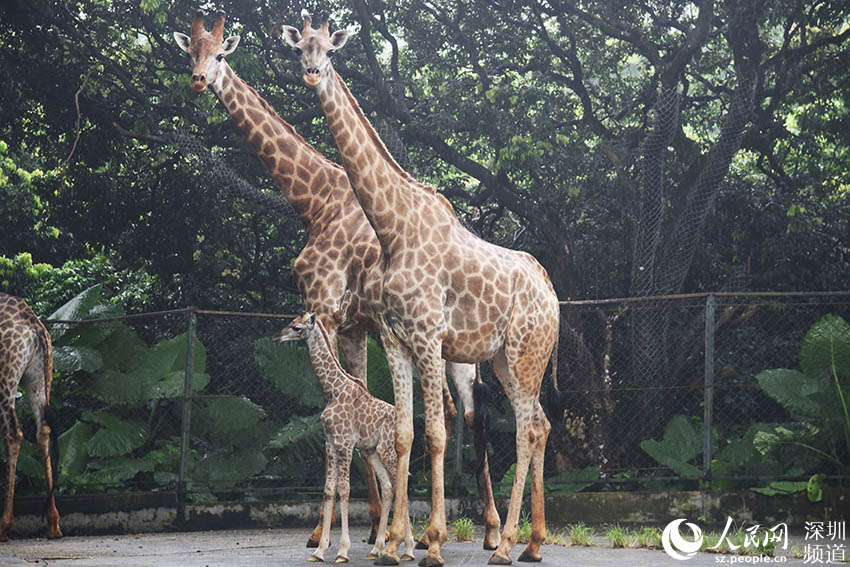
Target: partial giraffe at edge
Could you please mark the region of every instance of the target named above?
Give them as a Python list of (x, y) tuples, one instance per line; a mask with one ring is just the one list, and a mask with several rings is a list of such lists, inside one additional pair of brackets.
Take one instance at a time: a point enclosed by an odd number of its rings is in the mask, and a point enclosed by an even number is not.
[(7, 469), (4, 511), (0, 525), (0, 541), (8, 540), (8, 533), (14, 522), (13, 511), (16, 467), (23, 437), (16, 415), (15, 403), (19, 385), (24, 387), (35, 418), (37, 442), (44, 464), (48, 495), (44, 510), (48, 524), (47, 538), (52, 539), (63, 537), (59, 524), (60, 516), (55, 504), (54, 491), (57, 468), (56, 455), (58, 440), (49, 405), (52, 381), (53, 355), (51, 338), (46, 328), (23, 299), (0, 292), (0, 432), (3, 436), (7, 457)]

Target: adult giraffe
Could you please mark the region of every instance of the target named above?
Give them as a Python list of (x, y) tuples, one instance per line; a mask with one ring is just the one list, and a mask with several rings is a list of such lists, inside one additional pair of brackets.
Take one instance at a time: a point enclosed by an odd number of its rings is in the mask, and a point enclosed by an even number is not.
[(433, 188), (416, 181), (396, 163), (332, 64), (329, 56), (344, 46), (349, 32), (340, 29), (330, 36), (327, 15), (322, 18), (320, 30), (313, 29), (309, 15), (303, 12), (303, 30), (285, 25), (284, 36), (301, 60), (304, 82), (315, 88), (355, 193), (377, 235), (386, 260), (381, 308), (386, 313), (382, 333), (392, 365), (397, 412), (396, 439), (399, 460), (395, 514), (386, 551), (377, 561), (382, 564), (395, 564), (404, 526), (399, 514), (406, 509), (407, 479), (413, 435), (411, 365), (414, 360), (421, 379), (426, 416), (426, 439), (432, 466), (432, 518), (426, 534), (430, 549), (419, 565), (443, 565), (440, 549), (446, 537), (443, 467), (446, 437), (442, 416), (441, 382), (446, 360), (465, 363), (490, 362), (511, 402), (517, 421), (517, 462), (509, 509), (499, 546), (490, 559), (490, 564), (510, 564), (510, 550), (515, 543), (524, 486), (530, 464), (532, 480), (532, 538), (519, 559), (523, 561), (540, 561), (539, 548), (545, 537), (543, 498), (543, 464), (546, 440), (551, 427), (538, 400), (542, 377), (557, 340), (559, 313), (557, 298), (547, 273), (532, 256), (484, 242), (465, 229)]
[[(190, 35), (174, 32), (175, 42), (194, 59), (190, 88), (201, 94), (210, 86), (225, 107), (243, 136), (248, 140), (279, 188), (298, 214), (308, 234), (308, 242), (293, 264), (292, 273), (307, 310), (316, 313), (335, 348), (339, 342), (349, 373), (366, 382), (366, 340), (368, 332), (377, 328), (373, 316), (366, 307), (380, 302), (384, 263), (379, 242), (356, 198), (343, 168), (324, 157), (283, 120), (256, 91), (236, 75), (225, 59), (238, 45), (240, 36), (223, 37), (225, 16), (219, 12), (212, 31), (205, 31), (203, 12), (198, 11), (193, 19)], [(480, 477), (484, 500), (487, 531), (484, 542), (485, 549), (494, 549), (499, 542), (500, 519), (495, 507), (486, 461)], [(464, 408), (466, 422), (473, 428), (473, 401), (474, 365), (453, 364), (450, 370)], [(372, 526), (369, 542), (374, 543), (380, 518), (381, 504), (373, 471), (367, 460), (362, 459), (366, 468)], [(444, 378), (443, 390), (446, 401), (446, 423), (452, 423), (456, 413)], [(321, 540), (322, 515), (307, 542), (307, 547), (316, 547)], [(350, 292), (350, 304), (343, 312), (339, 310), (340, 302), (346, 291)]]

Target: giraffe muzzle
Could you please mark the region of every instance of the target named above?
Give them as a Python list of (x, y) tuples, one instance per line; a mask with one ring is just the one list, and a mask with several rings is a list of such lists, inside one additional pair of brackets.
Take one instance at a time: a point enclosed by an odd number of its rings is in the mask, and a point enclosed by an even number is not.
[(197, 93), (201, 93), (205, 91), (208, 85), (205, 75), (193, 75), (190, 84), (190, 88)]
[(306, 71), (303, 75), (303, 79), (308, 86), (314, 87), (318, 85), (321, 80), (320, 72), (318, 68), (308, 67)]

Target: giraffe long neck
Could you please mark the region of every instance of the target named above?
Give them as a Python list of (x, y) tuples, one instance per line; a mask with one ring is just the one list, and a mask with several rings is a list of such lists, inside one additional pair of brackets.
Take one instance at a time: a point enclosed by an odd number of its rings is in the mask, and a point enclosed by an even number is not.
[(293, 207), (309, 232), (325, 219), (333, 219), (343, 206), (348, 195), (345, 187), (336, 182), (341, 172), (340, 167), (327, 159), (300, 136), (293, 127), (284, 121), (254, 89), (236, 75), (226, 62), (222, 62), (222, 78), (213, 88), (243, 136), (247, 139), (281, 191)]
[(332, 344), (326, 330), (318, 319), (313, 330), (307, 334), (306, 339), (312, 364), (327, 400), (347, 388), (356, 387), (366, 387), (363, 383), (347, 373), (342, 367), (336, 355), (332, 350)]
[(427, 188), (418, 183), (396, 162), (367, 118), (340, 76), (334, 72), (332, 76), (320, 83), (317, 90), (321, 105), (338, 148), (352, 187), (384, 250), (390, 253), (400, 245), (404, 224), (398, 222), (401, 218), (400, 211), (416, 210), (416, 201), (422, 198), (418, 191), (428, 192)]

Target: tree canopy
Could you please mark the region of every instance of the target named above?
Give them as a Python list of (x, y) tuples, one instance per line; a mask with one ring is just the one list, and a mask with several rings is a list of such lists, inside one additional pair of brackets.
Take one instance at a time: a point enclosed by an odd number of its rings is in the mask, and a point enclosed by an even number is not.
[[(334, 160), (336, 153), (314, 93), (303, 86), (297, 64), (279, 35), (279, 24), (298, 25), (301, 8), (330, 10), (332, 27), (357, 31), (335, 64), (399, 162), (450, 198), (464, 222), (485, 239), (533, 253), (549, 271), (561, 299), (648, 295), (713, 289), (818, 290), (846, 288), (850, 208), (848, 170), (848, 4), (840, 1), (810, 3), (792, 0), (639, 2), (550, 0), (400, 1), (359, 0), (301, 4), (260, 0), (207, 3), (202, 8), (226, 12), (225, 34), (241, 34), (240, 46), (228, 59), (232, 67), (311, 143)], [(181, 306), (282, 310), (298, 302), (288, 268), (305, 240), (301, 226), (277, 195), (271, 180), (212, 92), (196, 95), (189, 90), (190, 60), (173, 42), (172, 31), (188, 32), (196, 6), (169, 0), (10, 1), (0, 7), (0, 159), (2, 290), (27, 296), (48, 270), (32, 268), (43, 263), (99, 278), (109, 272), (117, 294), (128, 281), (139, 289), (135, 308)]]

